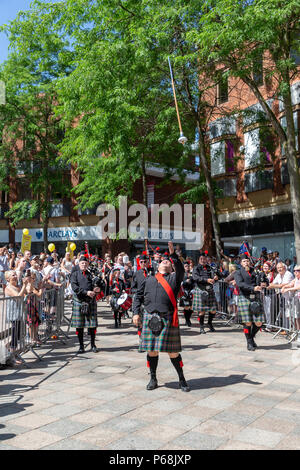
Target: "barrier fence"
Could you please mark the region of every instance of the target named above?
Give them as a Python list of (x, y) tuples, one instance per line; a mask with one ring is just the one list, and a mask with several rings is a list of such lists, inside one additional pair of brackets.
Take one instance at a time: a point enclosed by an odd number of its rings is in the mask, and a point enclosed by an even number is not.
[[(282, 332), (287, 334), (289, 341), (293, 341), (298, 336), (297, 319), (300, 314), (300, 298), (292, 292), (282, 293), (280, 289), (269, 289), (265, 288), (258, 296), (263, 306), (265, 317), (265, 327), (272, 332), (274, 332), (274, 338)], [(234, 294), (233, 286), (221, 280), (216, 285), (214, 289), (215, 291), (218, 307), (217, 313), (227, 321), (226, 325), (233, 323), (242, 324), (239, 318), (237, 304), (238, 295)]]
[(53, 336), (57, 337), (66, 336), (61, 327), (64, 316), (64, 297), (65, 287), (63, 286), (58, 289), (46, 289), (39, 298), (36, 294), (30, 294), (23, 297), (8, 297), (0, 298), (0, 364), (4, 364), (17, 358), (23, 362), (21, 354), (31, 350), (38, 359), (41, 359), (36, 350), (40, 345), (44, 343)]
[[(41, 297), (31, 294), (24, 297), (8, 297), (0, 298), (0, 364), (5, 364), (11, 359), (17, 358), (25, 363), (21, 355), (26, 352), (31, 351), (40, 360), (37, 350), (40, 345), (45, 343), (52, 337), (62, 339), (62, 337), (68, 338), (70, 326), (70, 318), (65, 317), (65, 285), (57, 289), (47, 289), (42, 293)], [(260, 298), (264, 308), (265, 316), (265, 325), (268, 330), (274, 333), (274, 338), (283, 331), (290, 342), (298, 337), (297, 319), (300, 314), (300, 298), (292, 292), (282, 294), (279, 289), (263, 289)], [(216, 283), (214, 287), (218, 307), (217, 312), (220, 317), (226, 321), (226, 325), (233, 324), (242, 325), (238, 315), (237, 296), (230, 285), (221, 280)], [(61, 328), (63, 321), (68, 325), (67, 334)]]

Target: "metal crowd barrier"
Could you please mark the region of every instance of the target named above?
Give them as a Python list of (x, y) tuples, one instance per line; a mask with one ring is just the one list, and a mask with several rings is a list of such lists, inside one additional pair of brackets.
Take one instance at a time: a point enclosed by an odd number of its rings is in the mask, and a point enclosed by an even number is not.
[(45, 289), (40, 298), (34, 294), (27, 295), (24, 297), (6, 297), (0, 298), (0, 364), (6, 364), (11, 360), (17, 359), (25, 363), (22, 358), (22, 354), (31, 350), (40, 361), (41, 359), (36, 350), (41, 345), (47, 342), (50, 338), (61, 339), (61, 335), (67, 337), (61, 328), (64, 317), (64, 295), (65, 287), (63, 286), (58, 289)]
[[(264, 289), (260, 296), (264, 308), (265, 318), (265, 327), (271, 332), (275, 333), (274, 338), (284, 331), (290, 342), (297, 338), (298, 334), (297, 326), (295, 320), (300, 307), (300, 300), (293, 292), (289, 292), (282, 294), (280, 289)], [(241, 323), (238, 315), (237, 298), (233, 293), (233, 288), (223, 280), (219, 280), (214, 287), (218, 308), (217, 313), (222, 319), (226, 321), (226, 326), (234, 322), (241, 325)]]

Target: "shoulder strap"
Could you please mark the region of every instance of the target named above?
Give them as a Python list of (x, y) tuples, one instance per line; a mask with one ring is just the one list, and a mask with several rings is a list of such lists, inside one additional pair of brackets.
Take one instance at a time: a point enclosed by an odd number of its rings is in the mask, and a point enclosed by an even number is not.
[(178, 317), (178, 311), (177, 304), (174, 293), (171, 287), (164, 277), (161, 273), (157, 273), (155, 277), (156, 277), (157, 281), (159, 282), (166, 292), (174, 308), (172, 326), (178, 327), (179, 326)]

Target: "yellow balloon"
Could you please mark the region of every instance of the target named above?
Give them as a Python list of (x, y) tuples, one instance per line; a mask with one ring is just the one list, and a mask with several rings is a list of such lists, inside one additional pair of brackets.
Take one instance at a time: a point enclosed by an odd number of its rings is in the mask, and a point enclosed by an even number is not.
[(53, 252), (55, 249), (55, 245), (52, 243), (51, 242), (48, 246), (48, 250), (51, 252)]
[(73, 251), (77, 250), (76, 249), (76, 244), (75, 243), (71, 243), (70, 245), (70, 249)]
[(26, 235), (28, 235), (29, 234), (29, 230), (26, 228), (23, 229), (23, 234)]

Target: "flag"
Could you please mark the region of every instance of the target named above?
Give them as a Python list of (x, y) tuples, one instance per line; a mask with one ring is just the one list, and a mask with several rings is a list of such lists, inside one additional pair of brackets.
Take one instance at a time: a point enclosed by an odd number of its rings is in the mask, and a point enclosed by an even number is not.
[(240, 247), (239, 253), (240, 255), (244, 254), (250, 258), (251, 256), (250, 249), (248, 243), (244, 241)]

